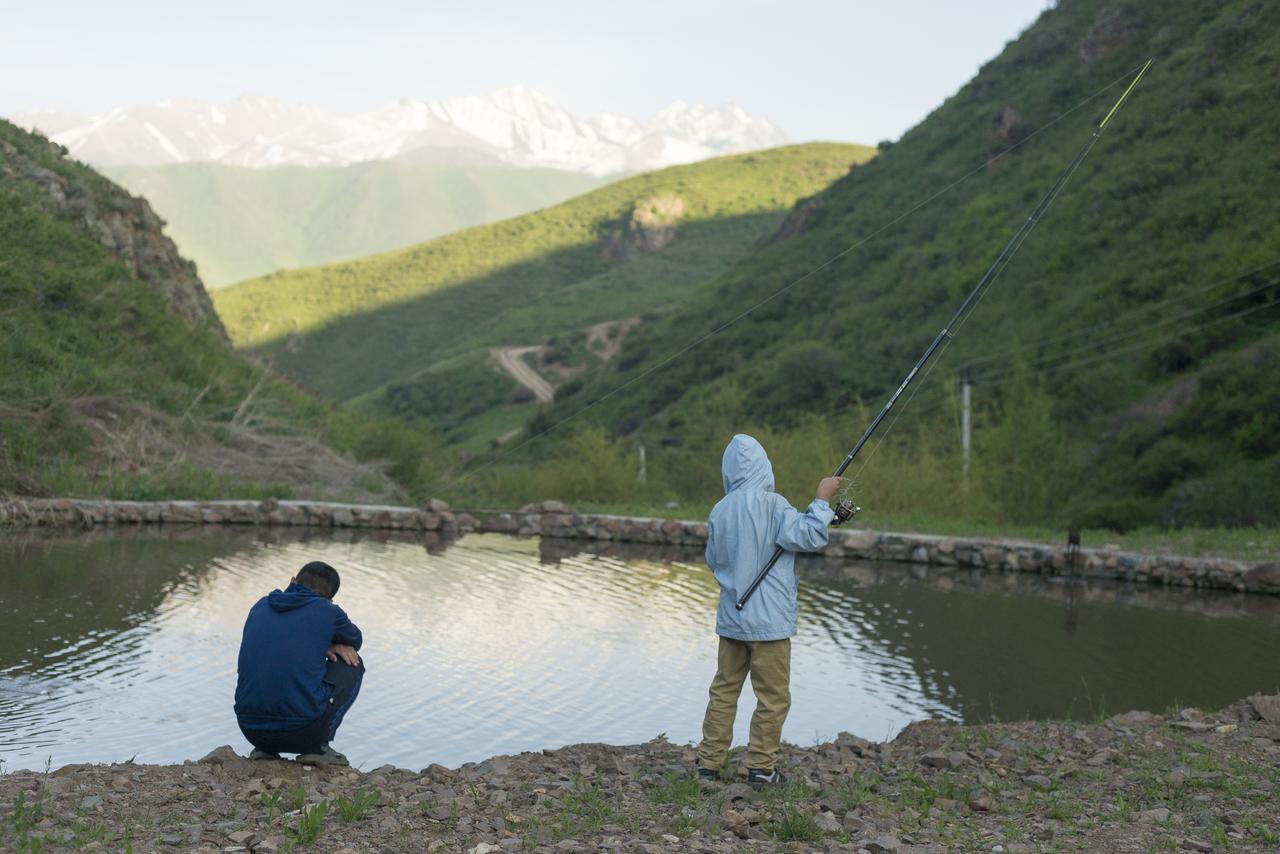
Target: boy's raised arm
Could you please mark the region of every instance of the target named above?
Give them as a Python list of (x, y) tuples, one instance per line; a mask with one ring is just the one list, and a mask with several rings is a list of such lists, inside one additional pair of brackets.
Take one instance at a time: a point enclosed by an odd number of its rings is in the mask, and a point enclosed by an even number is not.
[(828, 527), (835, 514), (829, 503), (839, 489), (840, 478), (830, 477), (820, 482), (816, 491), (816, 497), (803, 514), (786, 504), (776, 544), (789, 551), (816, 551), (828, 543)]

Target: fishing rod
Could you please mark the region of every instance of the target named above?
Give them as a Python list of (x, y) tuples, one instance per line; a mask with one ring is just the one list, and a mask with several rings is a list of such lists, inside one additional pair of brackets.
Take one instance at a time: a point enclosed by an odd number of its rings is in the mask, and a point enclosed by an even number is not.
[[(1148, 60), (1045, 195), (1039, 201), (947, 323), (935, 337), (831, 476), (840, 477), (867, 443), (921, 369), (946, 341), (950, 340), (970, 309), (1007, 265), (1020, 246), (1097, 142), (1107, 125), (1153, 62)], [(740, 612), (785, 551), (782, 546), (775, 546), (773, 553), (734, 605)], [(837, 526), (851, 519), (860, 509), (850, 498), (843, 498), (834, 509), (835, 517), (831, 525)]]

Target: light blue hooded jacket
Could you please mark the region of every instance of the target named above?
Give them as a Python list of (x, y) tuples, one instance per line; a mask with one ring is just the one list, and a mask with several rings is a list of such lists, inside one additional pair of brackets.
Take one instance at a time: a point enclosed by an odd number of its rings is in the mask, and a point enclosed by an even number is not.
[[(717, 503), (709, 516), (706, 560), (721, 588), (716, 629), (719, 636), (745, 641), (771, 641), (793, 637), (797, 624), (797, 582), (794, 570), (794, 552), (820, 550), (828, 541), (828, 525), (835, 515), (827, 502), (815, 499), (804, 514), (793, 508), (786, 499), (774, 492), (774, 474), (765, 450), (755, 438), (739, 433), (732, 438), (724, 452), (721, 469), (726, 496)], [(734, 605), (779, 544), (786, 550), (741, 612)]]

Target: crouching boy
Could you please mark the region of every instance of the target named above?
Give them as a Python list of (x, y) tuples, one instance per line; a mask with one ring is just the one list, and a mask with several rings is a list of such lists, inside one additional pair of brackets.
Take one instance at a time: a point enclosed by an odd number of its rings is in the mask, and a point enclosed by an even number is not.
[(362, 644), (362, 634), (340, 607), (331, 602), (341, 583), (336, 569), (318, 560), (303, 566), (285, 590), (276, 590), (259, 600), (251, 609), (245, 624), (238, 660), (238, 677), (234, 708), (241, 731), (254, 748), (250, 759), (276, 759), (280, 753), (296, 753), (303, 764), (348, 765), (346, 758), (330, 746), (338, 728), (359, 692), (365, 668), (357, 652)]
[[(739, 695), (748, 673), (758, 701), (749, 730), (748, 782), (756, 786), (784, 783), (786, 778), (775, 768), (783, 724), (790, 708), (790, 639), (796, 632), (798, 605), (793, 551), (817, 551), (828, 542), (828, 526), (834, 515), (828, 503), (839, 489), (839, 478), (830, 477), (820, 482), (815, 499), (802, 514), (774, 491), (773, 470), (764, 449), (756, 439), (739, 433), (728, 443), (721, 462), (725, 497), (716, 504), (709, 517), (706, 559), (721, 589), (715, 629), (719, 637), (718, 668), (711, 685), (699, 753), (699, 775), (712, 778), (725, 763), (732, 738)], [(734, 604), (769, 558), (776, 545), (786, 550), (741, 612)]]

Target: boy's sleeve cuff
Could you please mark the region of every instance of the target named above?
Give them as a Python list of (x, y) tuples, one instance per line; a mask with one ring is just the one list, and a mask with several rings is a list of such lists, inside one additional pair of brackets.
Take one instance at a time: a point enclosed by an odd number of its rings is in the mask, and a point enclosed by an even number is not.
[(820, 499), (815, 498), (809, 506), (808, 512), (816, 517), (825, 523), (829, 523), (834, 519), (835, 514), (829, 503)]

